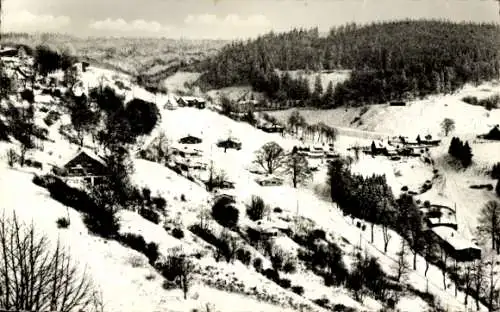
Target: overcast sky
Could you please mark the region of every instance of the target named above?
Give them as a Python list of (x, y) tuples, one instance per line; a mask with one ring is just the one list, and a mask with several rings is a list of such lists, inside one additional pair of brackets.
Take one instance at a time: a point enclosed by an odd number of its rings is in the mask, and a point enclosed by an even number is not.
[(2, 31), (20, 31), (24, 32), (43, 31), (55, 31), (84, 36), (160, 36), (176, 38), (215, 38), (228, 39), (252, 37), (270, 30), (282, 31), (295, 27), (319, 27), (320, 31), (326, 31), (332, 26), (344, 24), (350, 22), (364, 23), (379, 20), (391, 20), (407, 18), (437, 18), (457, 21), (500, 22), (498, 0), (2, 0), (3, 7)]

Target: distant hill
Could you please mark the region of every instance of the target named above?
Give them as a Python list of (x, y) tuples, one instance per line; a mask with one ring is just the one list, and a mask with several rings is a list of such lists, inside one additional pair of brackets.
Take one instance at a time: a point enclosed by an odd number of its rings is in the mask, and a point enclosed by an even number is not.
[(53, 33), (46, 34), (6, 33), (0, 38), (0, 44), (23, 44), (29, 47), (33, 48), (41, 44), (46, 44), (56, 50), (68, 50), (79, 57), (88, 60), (97, 65), (119, 71), (136, 76), (142, 76), (142, 82), (155, 85), (168, 76), (174, 73), (180, 68), (196, 63), (217, 52), (228, 41), (216, 40), (182, 40), (162, 38), (91, 37), (85, 38)]
[[(283, 33), (270, 33), (246, 42), (235, 42), (226, 46), (204, 64), (204, 74), (198, 83), (207, 89), (249, 84), (255, 89), (266, 93), (274, 100), (297, 100), (302, 105), (332, 107), (386, 102), (393, 99), (420, 97), (430, 94), (454, 91), (468, 82), (475, 83), (498, 78), (500, 71), (500, 26), (492, 24), (455, 23), (442, 21), (421, 20), (416, 21), (407, 20), (378, 23), (361, 26), (351, 24), (331, 29), (327, 36), (321, 36), (317, 28), (308, 30), (298, 29)], [(276, 73), (276, 69), (284, 71), (306, 70), (311, 71), (348, 69), (353, 71), (349, 79), (330, 90), (318, 86), (313, 88), (300, 77), (294, 78)]]

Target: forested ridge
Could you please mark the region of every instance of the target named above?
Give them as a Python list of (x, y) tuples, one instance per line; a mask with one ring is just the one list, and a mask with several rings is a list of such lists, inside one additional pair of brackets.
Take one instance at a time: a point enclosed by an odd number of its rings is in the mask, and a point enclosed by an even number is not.
[[(215, 56), (207, 60), (203, 66), (204, 73), (199, 82), (205, 88), (218, 88), (235, 85), (251, 84), (255, 90), (265, 92), (274, 101), (295, 100), (298, 105), (310, 105), (320, 107), (334, 107), (344, 105), (356, 105), (376, 103), (411, 97), (421, 97), (432, 93), (451, 92), (468, 82), (475, 83), (498, 78), (500, 71), (500, 26), (496, 24), (455, 23), (443, 21), (422, 20), (408, 20), (362, 25), (350, 24), (334, 28), (325, 36), (320, 36), (318, 29), (295, 29), (285, 33), (269, 33), (252, 40), (236, 42), (227, 45)], [(280, 74), (275, 70), (308, 70), (312, 71), (346, 69), (353, 70), (348, 81), (323, 89), (318, 82), (312, 91), (303, 77), (292, 78), (289, 74)]]

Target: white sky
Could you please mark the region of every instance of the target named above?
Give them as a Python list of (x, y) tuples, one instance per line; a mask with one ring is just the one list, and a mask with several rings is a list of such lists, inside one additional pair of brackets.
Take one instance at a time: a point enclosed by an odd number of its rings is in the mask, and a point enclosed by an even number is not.
[(344, 24), (348, 22), (365, 23), (380, 20), (391, 20), (407, 18), (421, 18), (444, 19), (458, 21), (499, 22), (499, 4), (497, 0), (3, 0), (2, 31), (21, 31), (25, 32), (46, 31), (55, 31), (78, 35), (154, 36), (198, 38), (218, 38), (227, 39), (252, 37), (273, 30), (281, 31), (296, 27), (319, 27), (320, 31), (326, 31), (332, 26)]

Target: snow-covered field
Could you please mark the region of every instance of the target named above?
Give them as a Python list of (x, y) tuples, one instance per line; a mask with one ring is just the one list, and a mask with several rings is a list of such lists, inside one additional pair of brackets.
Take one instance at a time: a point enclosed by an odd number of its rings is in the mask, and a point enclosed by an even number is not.
[[(450, 118), (454, 120), (456, 129), (452, 134), (463, 135), (475, 135), (484, 133), (490, 130), (492, 126), (500, 123), (500, 109), (487, 110), (483, 107), (468, 104), (460, 100), (466, 96), (475, 96), (481, 99), (500, 93), (500, 85), (496, 82), (483, 84), (477, 87), (467, 86), (452, 95), (435, 95), (423, 100), (415, 100), (402, 107), (392, 106), (388, 104), (382, 104), (353, 108), (340, 108), (328, 110), (300, 110), (308, 123), (322, 122), (332, 126), (346, 127), (395, 135), (405, 135), (415, 138), (418, 134), (423, 135), (429, 134), (436, 136), (443, 133), (440, 125), (444, 118)], [(268, 112), (280, 120), (286, 122), (291, 110)], [(360, 117), (361, 122), (353, 122), (356, 117)], [(362, 114), (363, 109), (367, 112)]]

